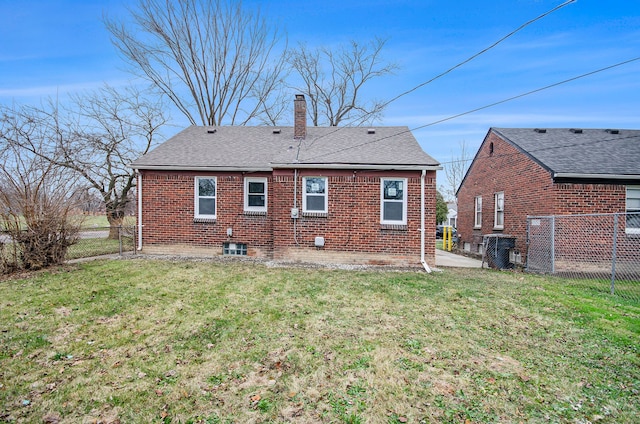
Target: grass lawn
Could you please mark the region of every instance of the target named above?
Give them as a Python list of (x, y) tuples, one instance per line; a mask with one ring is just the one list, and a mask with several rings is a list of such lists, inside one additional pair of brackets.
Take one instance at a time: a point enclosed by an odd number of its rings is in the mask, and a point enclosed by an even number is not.
[[(82, 221), (82, 227), (85, 229), (98, 228), (102, 228), (109, 227), (109, 223), (107, 219), (106, 215), (85, 215), (81, 217)], [(134, 226), (136, 221), (135, 216), (125, 216), (124, 220), (123, 225), (128, 226)]]
[(447, 270), (442, 273), (353, 271), (268, 267), (252, 263), (173, 262), (137, 259), (92, 262), (63, 268), (21, 279), (0, 281), (0, 422), (207, 423), (472, 423), (505, 422), (614, 423), (635, 422), (640, 414), (640, 305), (583, 287), (571, 286), (562, 279), (477, 269)]

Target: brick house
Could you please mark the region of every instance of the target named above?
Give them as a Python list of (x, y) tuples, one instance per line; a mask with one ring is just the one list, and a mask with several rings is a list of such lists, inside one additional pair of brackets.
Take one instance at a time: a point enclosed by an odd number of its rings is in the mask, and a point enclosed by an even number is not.
[(427, 266), (434, 263), (435, 247), (436, 171), (441, 169), (437, 161), (423, 151), (407, 127), (307, 127), (305, 96), (297, 95), (294, 104), (294, 127), (190, 126), (131, 164), (138, 174), (138, 249), (148, 253), (169, 253), (215, 255), (225, 254), (310, 262)]
[[(468, 252), (482, 253), (483, 236), (487, 234), (508, 234), (516, 237), (516, 249), (525, 260), (527, 244), (527, 216), (539, 216), (630, 212), (640, 212), (640, 130), (491, 128), (484, 139), (458, 190), (458, 231), (462, 248)], [(624, 226), (627, 235), (640, 234), (640, 220), (628, 218)], [(575, 237), (581, 231), (576, 228)], [(592, 234), (590, 240), (597, 238)]]

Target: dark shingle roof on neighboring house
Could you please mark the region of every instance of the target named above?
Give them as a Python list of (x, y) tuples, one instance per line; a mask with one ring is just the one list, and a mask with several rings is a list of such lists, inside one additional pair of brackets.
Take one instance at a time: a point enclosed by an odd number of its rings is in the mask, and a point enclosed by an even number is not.
[(502, 138), (521, 150), (542, 166), (550, 171), (554, 179), (562, 178), (611, 179), (640, 179), (640, 130), (624, 130), (551, 128), (542, 130), (530, 128), (492, 128), (491, 130)]
[(305, 167), (328, 168), (386, 168), (409, 169), (440, 169), (439, 163), (422, 150), (415, 138), (407, 127), (308, 127), (305, 140), (294, 140), (294, 127), (266, 127), (229, 126), (215, 127), (190, 126), (131, 164), (134, 169), (217, 170), (227, 170), (266, 171), (275, 168), (301, 168)]

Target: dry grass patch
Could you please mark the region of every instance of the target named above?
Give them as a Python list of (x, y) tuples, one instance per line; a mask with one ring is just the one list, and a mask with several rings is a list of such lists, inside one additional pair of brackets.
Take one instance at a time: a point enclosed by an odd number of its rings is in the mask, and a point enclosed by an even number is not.
[(268, 268), (259, 264), (125, 260), (90, 263), (21, 279), (0, 281), (0, 422), (22, 422), (323, 423), (478, 422), (633, 422), (640, 408), (640, 352), (638, 346), (639, 305), (539, 277), (483, 270), (449, 270), (441, 274)]

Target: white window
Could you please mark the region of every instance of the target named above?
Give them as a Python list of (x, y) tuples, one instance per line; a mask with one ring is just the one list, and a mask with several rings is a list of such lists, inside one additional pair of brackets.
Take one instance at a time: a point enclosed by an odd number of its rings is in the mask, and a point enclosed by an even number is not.
[(381, 181), (381, 224), (407, 225), (407, 198), (406, 193), (407, 179), (389, 179), (383, 178)]
[(322, 213), (328, 213), (327, 188), (327, 177), (303, 177), (303, 212)]
[(640, 186), (626, 186), (626, 210), (627, 214), (626, 219), (626, 233), (633, 234), (640, 234)]
[(481, 196), (477, 196), (475, 197), (474, 216), (474, 227), (479, 229), (482, 225), (482, 198)]
[(216, 218), (217, 181), (215, 177), (195, 177), (195, 218), (214, 219)]
[(504, 192), (499, 192), (494, 194), (494, 229), (504, 229)]
[(267, 178), (249, 178), (245, 178), (244, 191), (244, 210), (252, 212), (267, 212)]

